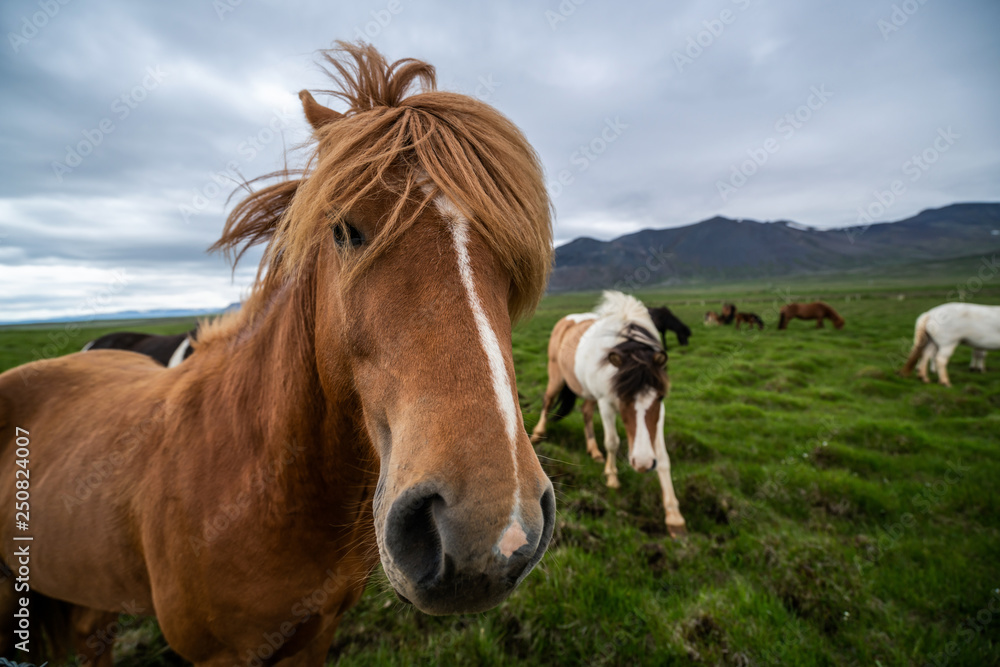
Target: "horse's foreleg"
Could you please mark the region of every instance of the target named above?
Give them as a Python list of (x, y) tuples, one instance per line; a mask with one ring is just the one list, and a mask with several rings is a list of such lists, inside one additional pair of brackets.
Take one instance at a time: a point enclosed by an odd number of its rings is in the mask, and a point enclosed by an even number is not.
[[(686, 531), (686, 523), (679, 510), (679, 504), (672, 481), (670, 459), (666, 450), (664, 433), (662, 427), (657, 434), (654, 449), (656, 460), (656, 470), (660, 481), (665, 512), (665, 520), (669, 534), (674, 538), (684, 535)], [(660, 424), (664, 423), (663, 414), (665, 409), (661, 403), (661, 411)]]
[(617, 431), (617, 410), (609, 400), (603, 400), (598, 403), (605, 436), (605, 450), (607, 454), (604, 473), (607, 479), (607, 486), (613, 488), (619, 488), (620, 484), (618, 479), (616, 461), (620, 441)]
[(604, 462), (604, 457), (599, 448), (597, 442), (593, 422), (594, 411), (598, 403), (593, 400), (585, 400), (582, 406), (582, 411), (586, 438), (587, 450), (594, 460), (600, 462)]
[(532, 433), (531, 440), (532, 444), (537, 444), (544, 436), (546, 428), (548, 413), (565, 383), (563, 376), (557, 362), (551, 359), (548, 361), (548, 382), (543, 401), (543, 404), (539, 421)]
[(935, 362), (937, 366), (938, 376), (939, 381), (943, 386), (951, 387), (950, 379), (948, 375), (947, 366), (950, 358), (954, 352), (956, 345), (945, 346), (940, 347), (935, 357)]
[(824, 317), (821, 316), (817, 318), (817, 324), (816, 329), (820, 329), (824, 328)]

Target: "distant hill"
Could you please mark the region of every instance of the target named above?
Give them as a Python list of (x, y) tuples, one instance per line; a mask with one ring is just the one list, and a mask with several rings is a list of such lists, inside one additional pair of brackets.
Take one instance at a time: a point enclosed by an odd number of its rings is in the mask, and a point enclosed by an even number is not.
[(605, 242), (582, 237), (558, 248), (549, 290), (557, 292), (671, 284), (696, 279), (719, 280), (791, 275), (830, 271), (882, 267), (924, 260), (942, 260), (1000, 250), (1000, 203), (971, 203), (926, 210), (904, 221), (820, 231), (790, 221), (762, 222), (716, 217), (687, 226), (658, 230), (645, 230)]
[(66, 316), (42, 320), (4, 321), (0, 323), (5, 325), (22, 324), (40, 324), (87, 321), (107, 321), (153, 319), (182, 318), (208, 316), (239, 309), (241, 304), (237, 302), (231, 304), (223, 309), (157, 309), (140, 311), (134, 310), (121, 311), (84, 316), (78, 315)]

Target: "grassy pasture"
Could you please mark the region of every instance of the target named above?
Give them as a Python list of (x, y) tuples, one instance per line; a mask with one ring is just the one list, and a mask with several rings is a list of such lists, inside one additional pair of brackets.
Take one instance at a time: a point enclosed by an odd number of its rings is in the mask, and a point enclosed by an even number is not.
[[(986, 375), (969, 373), (970, 349), (962, 347), (951, 362), (952, 390), (895, 375), (910, 348), (916, 315), (944, 301), (952, 283), (919, 287), (846, 279), (838, 281), (691, 287), (640, 293), (646, 304), (667, 304), (695, 331), (689, 347), (680, 349), (671, 338), (666, 429), (676, 487), (690, 536), (675, 542), (666, 535), (657, 476), (635, 474), (620, 453), (621, 490), (605, 489), (601, 466), (586, 455), (580, 411), (552, 426), (537, 450), (556, 487), (558, 520), (554, 542), (538, 570), (500, 608), (477, 616), (427, 617), (398, 602), (378, 572), (361, 603), (344, 617), (329, 663), (338, 665), (535, 664), (905, 665), (916, 664), (983, 665), (1000, 663), (1000, 424), (1000, 353), (988, 355)], [(545, 382), (545, 354), (549, 330), (562, 314), (590, 310), (597, 294), (547, 296), (534, 318), (514, 330), (514, 351), (521, 402), (528, 430), (536, 423)], [(118, 654), (121, 665), (182, 664), (164, 645), (151, 621), (126, 619)], [(797, 321), (785, 332), (776, 331), (777, 309), (785, 298), (824, 297), (847, 318), (842, 332)], [(66, 326), (0, 329), (0, 371), (31, 359)], [(761, 315), (769, 326), (761, 333), (700, 325), (705, 309), (718, 309), (723, 298)], [(124, 327), (100, 324), (58, 351), (65, 354), (104, 332)], [(1000, 304), (1000, 289), (987, 287), (967, 297), (978, 303)], [(162, 332), (184, 332), (189, 321), (130, 328)]]

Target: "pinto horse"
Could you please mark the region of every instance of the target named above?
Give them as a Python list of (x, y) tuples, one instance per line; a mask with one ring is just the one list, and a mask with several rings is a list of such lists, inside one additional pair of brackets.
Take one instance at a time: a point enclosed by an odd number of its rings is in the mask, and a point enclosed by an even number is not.
[[(299, 93), (317, 145), (306, 168), (250, 195), (234, 209), (216, 246), (240, 256), (253, 243), (268, 244), (254, 288), (243, 308), (202, 328), (197, 354), (173, 369), (123, 350), (97, 350), (27, 364), (0, 375), (0, 476), (2, 561), (15, 568), (15, 458), (30, 451), (32, 529), (31, 588), (39, 594), (98, 612), (120, 612), (127, 605), (154, 612), (167, 641), (178, 654), (200, 666), (244, 664), (322, 665), (341, 617), (358, 599), (379, 560), (398, 596), (429, 614), (477, 613), (502, 603), (540, 560), (552, 536), (555, 494), (528, 439), (518, 407), (511, 342), (512, 323), (532, 310), (542, 295), (553, 257), (550, 206), (538, 158), (519, 129), (492, 107), (468, 96), (436, 91), (434, 67), (410, 58), (390, 64), (369, 45), (341, 43), (326, 54), (345, 113), (322, 106), (306, 91)], [(0, 592), (2, 640), (11, 642), (17, 595), (9, 578)]]
[(686, 346), (692, 333), (691, 329), (672, 313), (668, 307), (654, 307), (648, 309), (649, 315), (655, 327), (660, 333), (661, 342), (664, 349), (667, 347), (665, 336), (667, 331), (673, 331), (676, 335), (681, 346)]
[(747, 324), (751, 329), (755, 326), (757, 326), (759, 330), (763, 330), (764, 326), (763, 320), (756, 313), (744, 312), (737, 312), (734, 320), (736, 329), (739, 330), (742, 324)]
[(704, 325), (709, 326), (717, 326), (721, 324), (721, 320), (719, 314), (713, 311), (706, 311), (703, 321)]
[(607, 291), (594, 313), (566, 315), (554, 327), (548, 350), (548, 382), (544, 397), (541, 417), (532, 434), (532, 441), (538, 443), (544, 436), (548, 411), (555, 405), (554, 420), (568, 415), (578, 395), (584, 399), (582, 408), (588, 452), (598, 462), (605, 460), (597, 445), (593, 422), (594, 408), (598, 407), (604, 428), (606, 457), (605, 470), (608, 487), (619, 488), (616, 459), (620, 443), (616, 425), (617, 414), (621, 414), (626, 430), (630, 465), (640, 473), (656, 469), (661, 484), (668, 531), (674, 537), (685, 533), (685, 524), (672, 483), (670, 460), (665, 446), (664, 429), (665, 410), (663, 400), (669, 389), (669, 380), (665, 368), (667, 357), (645, 306), (635, 298), (618, 292)]
[(107, 334), (87, 343), (81, 351), (101, 349), (115, 349), (128, 350), (149, 356), (161, 364), (170, 368), (174, 367), (189, 357), (195, 351), (190, 342), (196, 340), (197, 329), (192, 329), (189, 333), (170, 335), (162, 335), (128, 332), (116, 332)]
[(831, 306), (821, 301), (809, 303), (790, 303), (781, 308), (778, 330), (783, 330), (787, 328), (789, 322), (793, 319), (816, 320), (817, 324), (816, 328), (824, 328), (824, 318), (831, 320), (835, 328), (839, 330), (843, 328), (845, 321)]
[(985, 351), (1000, 349), (1000, 307), (955, 302), (938, 306), (920, 315), (916, 322), (913, 348), (901, 372), (904, 377), (910, 375), (919, 362), (918, 373), (923, 382), (929, 382), (927, 367), (929, 362), (934, 362), (940, 384), (951, 387), (947, 370), (948, 362), (958, 345), (963, 344), (973, 347), (971, 370), (985, 372)]

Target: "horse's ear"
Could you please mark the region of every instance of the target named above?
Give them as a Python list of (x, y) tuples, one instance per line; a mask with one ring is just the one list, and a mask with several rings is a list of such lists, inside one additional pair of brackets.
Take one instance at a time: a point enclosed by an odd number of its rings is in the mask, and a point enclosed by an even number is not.
[(621, 367), (623, 363), (623, 360), (620, 354), (616, 351), (611, 351), (608, 356), (608, 360), (611, 364), (617, 368)]
[(667, 355), (663, 352), (657, 352), (654, 358), (654, 363), (658, 366), (662, 366), (666, 364), (667, 360)]
[(316, 131), (328, 124), (343, 118), (342, 114), (320, 104), (316, 101), (309, 91), (303, 90), (299, 92), (299, 97), (302, 102), (305, 115), (307, 120)]

